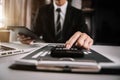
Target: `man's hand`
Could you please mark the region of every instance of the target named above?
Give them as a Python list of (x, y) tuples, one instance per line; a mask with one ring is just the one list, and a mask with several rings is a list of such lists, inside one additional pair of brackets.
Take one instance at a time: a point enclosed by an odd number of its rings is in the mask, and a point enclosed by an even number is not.
[(31, 39), (31, 37), (27, 37), (24, 35), (19, 35), (18, 33), (18, 39), (21, 43), (26, 44), (32, 44), (30, 43), (34, 41), (35, 40)]
[(89, 50), (90, 48), (93, 44), (93, 39), (89, 37), (91, 36), (89, 36), (85, 33), (82, 33), (78, 31), (79, 32), (76, 32), (68, 41), (67, 40), (65, 44), (66, 48), (70, 49), (68, 48), (70, 48), (75, 44), (77, 46), (82, 47)]

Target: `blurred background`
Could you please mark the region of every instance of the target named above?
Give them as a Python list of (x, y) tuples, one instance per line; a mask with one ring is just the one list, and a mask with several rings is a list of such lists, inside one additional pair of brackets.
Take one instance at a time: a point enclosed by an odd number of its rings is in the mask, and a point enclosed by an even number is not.
[[(120, 45), (120, 34), (119, 36), (120, 28), (120, 17), (119, 4), (118, 0), (67, 0), (72, 3), (71, 4), (71, 5), (77, 8), (82, 10), (84, 13), (86, 21), (86, 25), (87, 24), (93, 38), (95, 42), (95, 44), (108, 45)], [(51, 0), (0, 0), (0, 41), (4, 41), (8, 41), (7, 42), (16, 40), (15, 33), (11, 28), (14, 27), (24, 26), (29, 28), (30, 29), (34, 20), (34, 18), (39, 7), (43, 6), (43, 5), (51, 3)], [(6, 40), (5, 40), (6, 38), (3, 40), (2, 40), (4, 36), (2, 35), (6, 35), (10, 38)]]

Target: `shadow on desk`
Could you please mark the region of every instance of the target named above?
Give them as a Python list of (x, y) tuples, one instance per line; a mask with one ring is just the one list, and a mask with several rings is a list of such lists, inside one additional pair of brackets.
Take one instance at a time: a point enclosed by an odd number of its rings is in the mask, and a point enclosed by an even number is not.
[(29, 71), (42, 72), (50, 72), (63, 73), (68, 73), (73, 74), (71, 73), (80, 74), (97, 74), (95, 75), (100, 74), (107, 74), (116, 75), (120, 75), (120, 69), (101, 69), (101, 71), (99, 72), (78, 72), (64, 71), (54, 71), (40, 70), (36, 69), (36, 66), (32, 65), (31, 66), (29, 65), (30, 66), (26, 65), (17, 65), (19, 64), (15, 65), (17, 64), (12, 64), (12, 65), (8, 67), (13, 70), (18, 70)]

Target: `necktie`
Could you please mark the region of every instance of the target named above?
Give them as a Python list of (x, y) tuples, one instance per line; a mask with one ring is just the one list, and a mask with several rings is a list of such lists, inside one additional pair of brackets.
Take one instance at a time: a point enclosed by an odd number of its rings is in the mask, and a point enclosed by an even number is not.
[(56, 27), (56, 38), (57, 42), (61, 42), (62, 36), (61, 25), (60, 18), (60, 14), (61, 10), (62, 9), (58, 8), (56, 10), (58, 14), (57, 16)]

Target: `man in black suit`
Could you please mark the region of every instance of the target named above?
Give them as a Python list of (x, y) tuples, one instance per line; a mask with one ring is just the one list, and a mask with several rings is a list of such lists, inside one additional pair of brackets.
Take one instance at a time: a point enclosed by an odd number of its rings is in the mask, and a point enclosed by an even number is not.
[[(81, 10), (79, 10), (71, 6), (69, 2), (66, 0), (53, 0), (53, 2), (52, 4), (46, 5), (39, 9), (39, 10), (36, 17), (35, 22), (32, 28), (32, 30), (37, 34), (35, 35), (41, 36), (42, 39), (46, 42), (55, 43), (53, 42), (58, 43), (60, 42), (65, 43), (67, 49), (68, 48), (72, 47), (73, 44), (74, 46), (74, 44), (81, 47), (81, 46), (87, 49), (89, 49), (93, 43), (93, 39), (91, 38), (90, 38), (87, 25), (85, 23), (84, 17)], [(21, 36), (20, 42), (25, 43), (29, 44), (29, 43), (34, 40), (32, 40), (28, 37), (29, 38), (24, 38), (24, 36)], [(58, 12), (56, 11), (57, 9), (58, 8), (60, 9), (59, 13), (60, 11), (60, 20), (58, 21), (58, 25), (57, 25), (56, 21), (57, 23), (57, 18)], [(57, 33), (57, 26), (59, 25), (59, 21), (60, 23), (60, 28), (62, 28), (58, 31), (61, 33)], [(60, 34), (59, 37), (58, 36), (57, 38), (58, 34)]]

